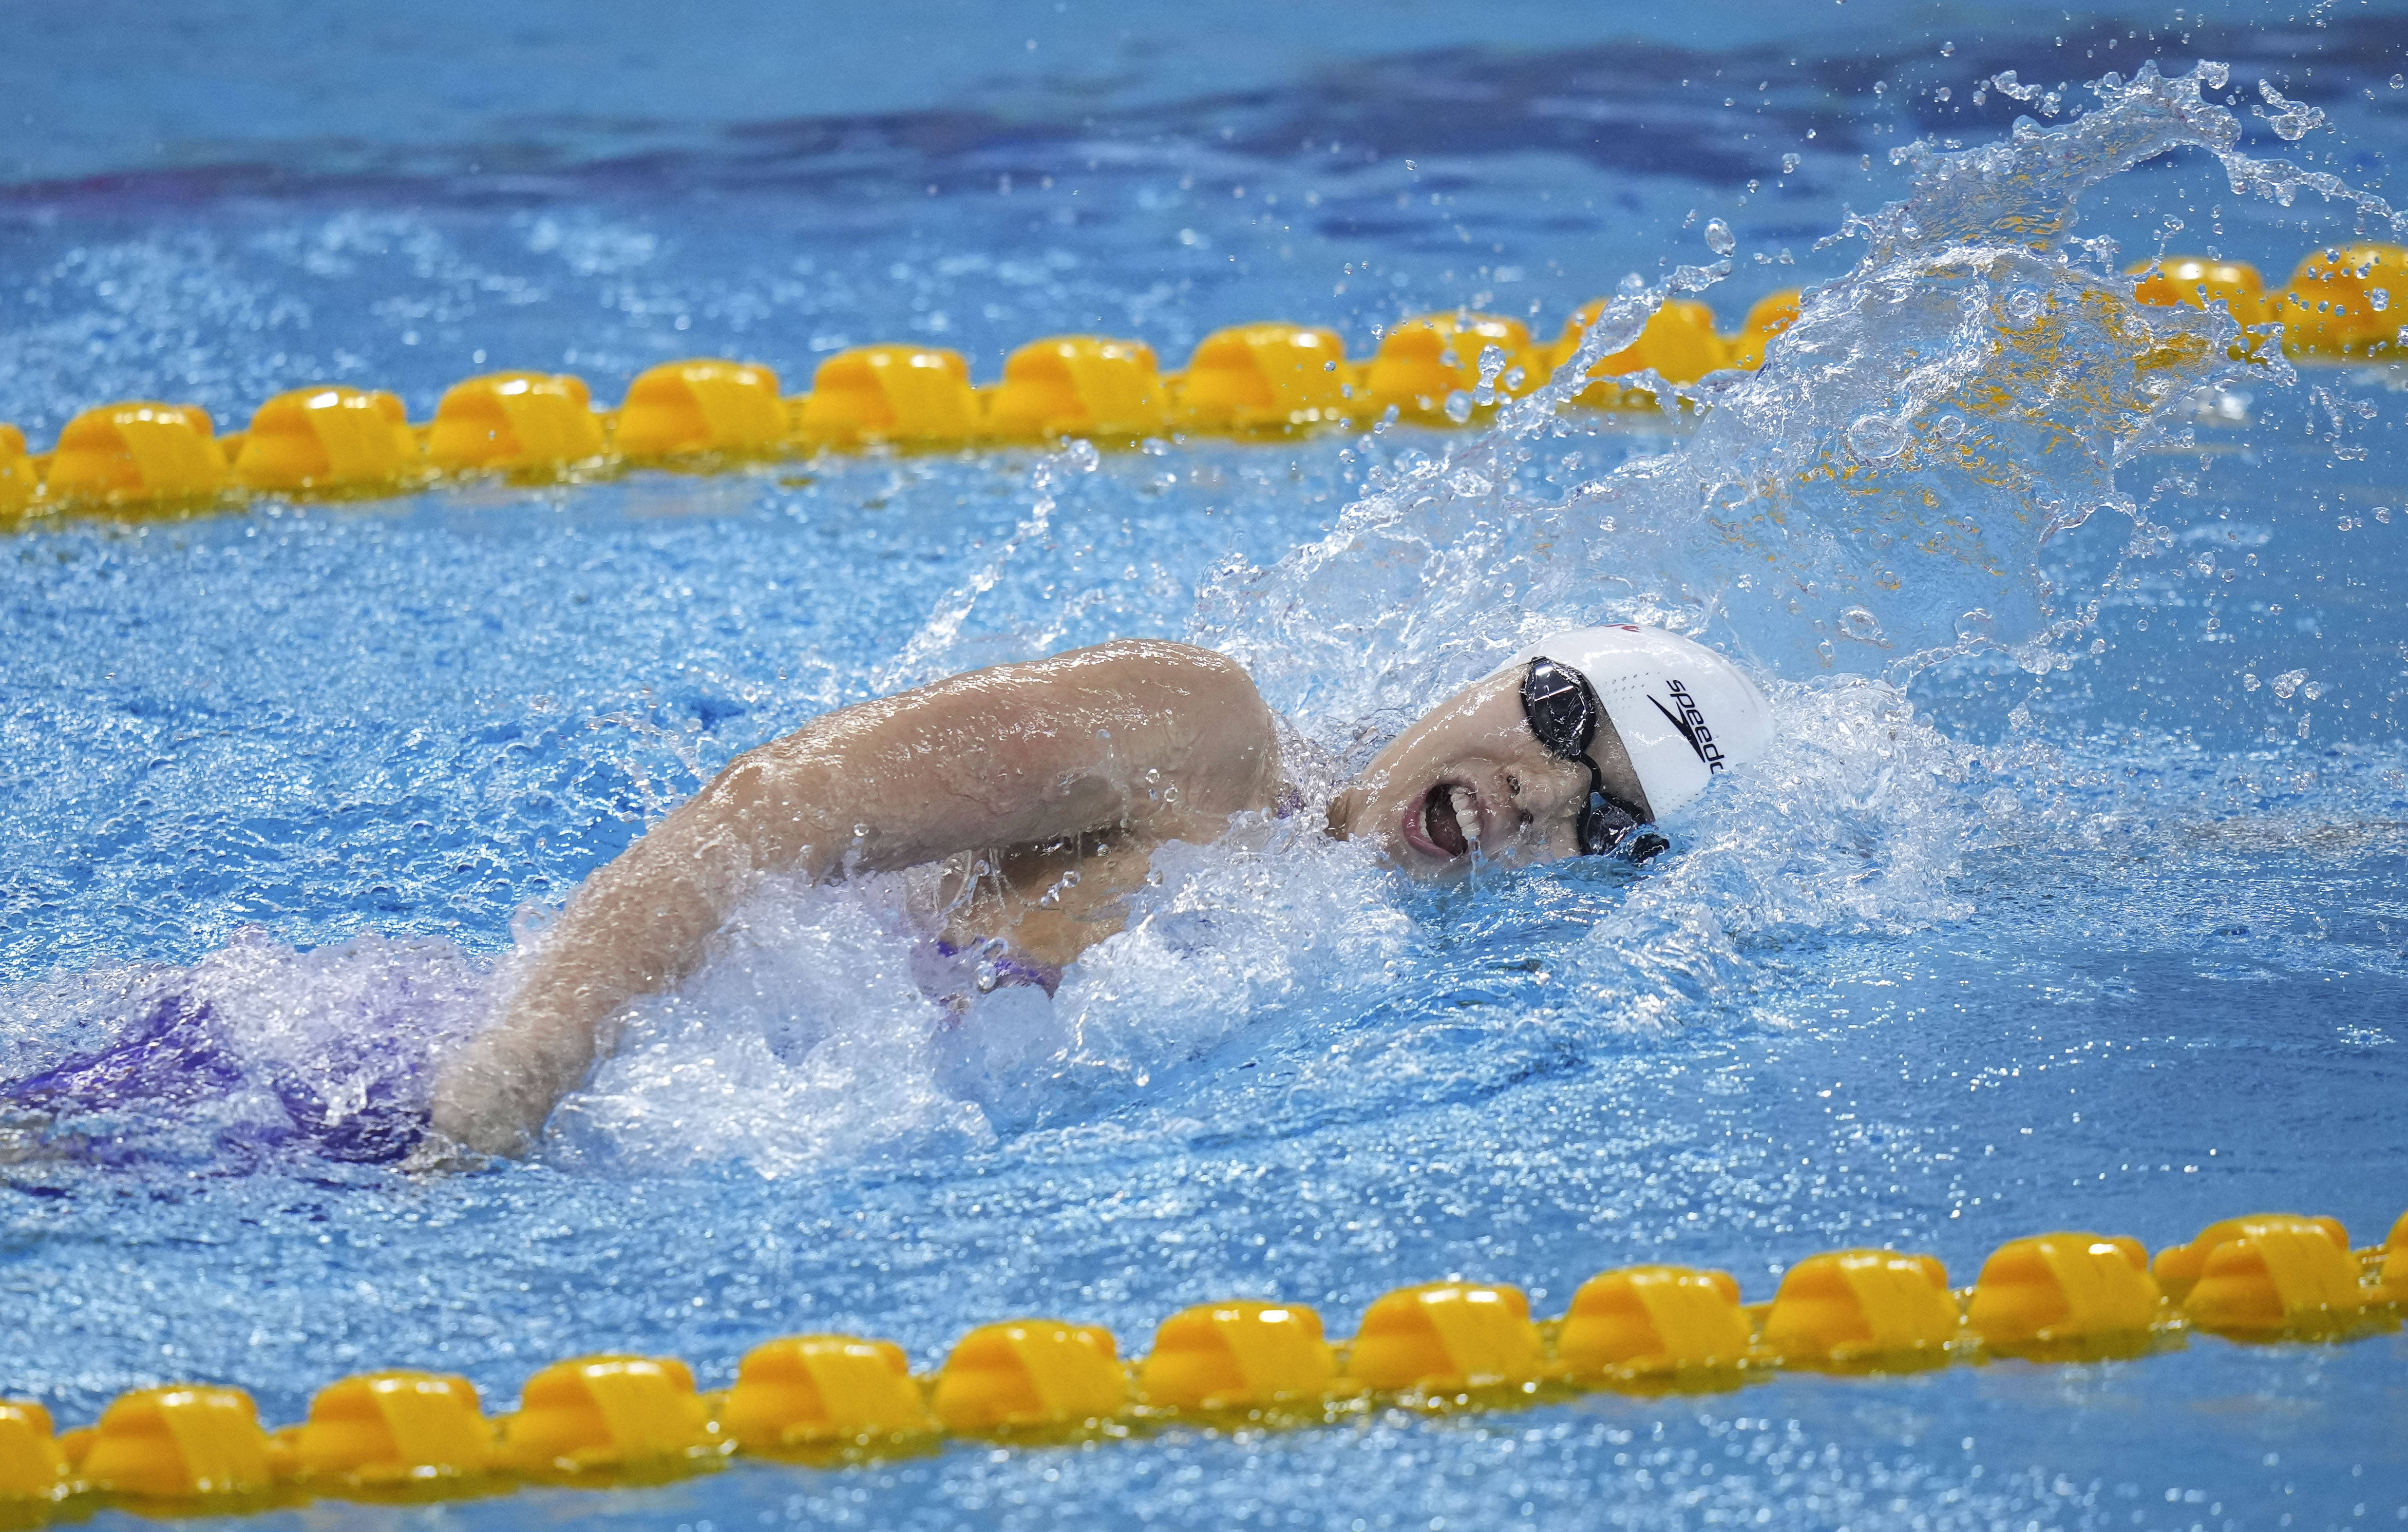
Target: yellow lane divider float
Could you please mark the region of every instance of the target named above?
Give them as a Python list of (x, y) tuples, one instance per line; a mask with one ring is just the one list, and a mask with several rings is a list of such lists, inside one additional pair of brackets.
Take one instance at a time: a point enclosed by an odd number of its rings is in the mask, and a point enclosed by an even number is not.
[[(878, 448), (937, 450), (1078, 437), (1114, 444), (1179, 434), (1286, 435), (1395, 418), (1426, 426), (1462, 425), (1545, 383), (1603, 309), (1602, 299), (1581, 308), (1553, 344), (1534, 340), (1521, 320), (1463, 311), (1419, 316), (1389, 330), (1368, 364), (1350, 360), (1334, 330), (1276, 322), (1235, 326), (1205, 338), (1182, 372), (1163, 373), (1144, 342), (1091, 336), (1041, 339), (1010, 354), (999, 383), (975, 386), (959, 353), (910, 343), (853, 348), (820, 363), (809, 392), (788, 398), (770, 368), (713, 358), (666, 363), (638, 376), (619, 410), (596, 412), (581, 379), (533, 371), (497, 372), (460, 382), (443, 395), (432, 422), (412, 426), (394, 394), (339, 384), (296, 389), (266, 401), (245, 430), (221, 436), (200, 407), (152, 400), (108, 404), (74, 417), (50, 453), (30, 455), (21, 430), (0, 424), (0, 522), (21, 526), (54, 513), (122, 513), (228, 506), (260, 495), (370, 497), (409, 492), (451, 476), (580, 480), (642, 465), (707, 470), (745, 462)], [(2314, 253), (2282, 291), (2269, 294), (2253, 267), (2202, 257), (2171, 257), (2136, 268), (2142, 302), (2225, 306), (2245, 325), (2280, 324), (2285, 353), (2300, 361), (2380, 362), (2402, 355), (2390, 286), (2408, 266), (2408, 248), (2363, 243)], [(1760, 367), (1768, 343), (1796, 319), (1800, 296), (1793, 289), (1759, 301), (1736, 334), (1723, 335), (1704, 303), (1668, 301), (1630, 346), (1596, 363), (1576, 403), (1595, 410), (1652, 410), (1654, 394), (1620, 381), (1648, 369), (1670, 383), (1690, 383), (1719, 369)]]
[(425, 1499), (501, 1493), (521, 1482), (591, 1486), (658, 1482), (744, 1454), (822, 1466), (934, 1448), (949, 1438), (1042, 1444), (1126, 1437), (1173, 1424), (1297, 1428), (1383, 1407), (1438, 1412), (1513, 1408), (1604, 1389), (1655, 1393), (1729, 1390), (1784, 1369), (1862, 1375), (1906, 1373), (2001, 1356), (2044, 1363), (2131, 1358), (2184, 1344), (2193, 1329), (2248, 1343), (2343, 1341), (2398, 1326), (2408, 1299), (2408, 1213), (2381, 1248), (2353, 1252), (2338, 1221), (2273, 1213), (2222, 1221), (2151, 1260), (2138, 1240), (2075, 1232), (2014, 1239), (1990, 1256), (1971, 1290), (1955, 1292), (1936, 1257), (1882, 1249), (1817, 1253), (1789, 1268), (1770, 1303), (1745, 1305), (1730, 1274), (1663, 1265), (1611, 1270), (1583, 1284), (1561, 1320), (1535, 1322), (1520, 1289), (1467, 1280), (1393, 1291), (1371, 1304), (1353, 1339), (1332, 1345), (1312, 1308), (1254, 1299), (1199, 1305), (1168, 1318), (1142, 1361), (1125, 1364), (1107, 1330), (1048, 1318), (982, 1325), (959, 1341), (933, 1378), (914, 1378), (895, 1342), (825, 1334), (772, 1339), (745, 1355), (729, 1390), (706, 1394), (679, 1359), (611, 1354), (561, 1361), (528, 1380), (515, 1412), (489, 1419), (469, 1381), (450, 1374), (399, 1370), (347, 1377), (318, 1393), (303, 1424), (269, 1431), (242, 1390), (185, 1382), (141, 1389), (112, 1401), (93, 1425), (57, 1434), (42, 1404), (0, 1399), (0, 1525), (29, 1525), (106, 1503), (158, 1513), (224, 1512), (294, 1504), (316, 1496)]

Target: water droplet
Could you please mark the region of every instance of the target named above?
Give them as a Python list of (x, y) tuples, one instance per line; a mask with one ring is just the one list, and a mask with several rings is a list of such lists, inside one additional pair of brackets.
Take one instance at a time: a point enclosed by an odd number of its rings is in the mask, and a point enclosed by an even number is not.
[(1473, 401), (1468, 391), (1456, 390), (1448, 395), (1442, 411), (1448, 419), (1457, 425), (1462, 425), (1469, 421), (1473, 409)]
[(1870, 461), (1880, 461), (1898, 455), (1907, 444), (1908, 431), (1902, 423), (1885, 416), (1869, 414), (1859, 417), (1848, 427), (1844, 439), (1849, 450), (1860, 458)]
[(2032, 288), (2017, 288), (2006, 300), (2005, 308), (2010, 316), (2020, 322), (2028, 323), (2038, 317), (2044, 308), (2044, 301), (2041, 294)]
[(1794, 174), (1802, 162), (1802, 155), (1795, 152), (1784, 153), (1781, 163), (1783, 175)]
[(2376, 311), (2382, 311), (2387, 309), (2389, 298), (2388, 289), (2371, 289), (2368, 295), (2370, 307)]
[(1719, 217), (1708, 221), (1704, 230), (1704, 239), (1710, 249), (1717, 255), (1728, 255), (1735, 250), (1737, 241), (1727, 224)]
[(1078, 886), (1081, 880), (1081, 874), (1075, 868), (1065, 873), (1061, 880), (1061, 886), (1065, 888), (1074, 888)]
[(1943, 42), (1940, 50), (1941, 55), (1944, 57), (1954, 56), (1954, 44), (1952, 40)]
[(2272, 685), (2277, 696), (2287, 701), (2307, 678), (2307, 672), (2303, 668), (2285, 672), (2273, 678)]

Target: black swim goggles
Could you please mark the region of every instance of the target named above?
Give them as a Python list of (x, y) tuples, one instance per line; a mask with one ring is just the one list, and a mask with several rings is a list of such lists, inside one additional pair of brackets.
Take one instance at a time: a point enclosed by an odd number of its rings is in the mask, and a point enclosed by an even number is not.
[(1604, 710), (1591, 684), (1580, 671), (1541, 656), (1532, 659), (1521, 686), (1521, 701), (1526, 721), (1539, 743), (1557, 758), (1587, 765), (1591, 790), (1577, 821), (1578, 845), (1583, 855), (1606, 855), (1627, 846), (1632, 860), (1644, 860), (1667, 848), (1670, 843), (1656, 833), (1636, 834), (1646, 818), (1639, 809), (1606, 791), (1602, 771), (1589, 754)]

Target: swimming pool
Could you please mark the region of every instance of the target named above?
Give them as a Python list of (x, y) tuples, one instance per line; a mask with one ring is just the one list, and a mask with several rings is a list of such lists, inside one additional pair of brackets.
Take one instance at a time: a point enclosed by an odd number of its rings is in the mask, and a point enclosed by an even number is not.
[[(2402, 624), (2384, 571), (2407, 527), (2391, 379), (2328, 370), (2238, 389), (2187, 443), (2133, 436), (2128, 401), (2059, 400), (2065, 441), (2000, 435), (1986, 478), (1910, 452), (1868, 497), (1801, 489), (1778, 525), (1707, 530), (1698, 471), (1811, 461), (1861, 416), (1937, 428), (1963, 281), (1923, 256), (1911, 281), (1861, 279), (1805, 397), (1738, 397), (1696, 428), (1581, 416), (1519, 436), (1392, 430), (1262, 443), (883, 457), (42, 529), (5, 542), (4, 1076), (18, 1081), (179, 1007), (208, 1010), (223, 1066), (11, 1138), (3, 1283), (20, 1338), (0, 1383), (80, 1424), (121, 1390), (179, 1377), (241, 1384), (280, 1422), (341, 1373), (402, 1363), (466, 1372), (498, 1407), (543, 1363), (605, 1349), (682, 1355), (712, 1387), (762, 1338), (817, 1328), (894, 1337), (924, 1369), (973, 1323), (1026, 1311), (1108, 1324), (1132, 1349), (1182, 1304), (1249, 1294), (1314, 1304), (1340, 1334), (1386, 1289), (1453, 1274), (1519, 1283), (1550, 1313), (1594, 1270), (1656, 1258), (1731, 1269), (1753, 1299), (1813, 1250), (1867, 1243), (1937, 1252), (1961, 1282), (2008, 1236), (2074, 1226), (2169, 1243), (2261, 1206), (2338, 1215), (2371, 1244), (2408, 1203), (2401, 1091)], [(1708, 219), (1739, 235), (1736, 270), (1703, 294), (1727, 319), (1771, 287), (1847, 277), (1868, 242), (1815, 243), (1909, 188), (1886, 152), (1921, 133), (1986, 145), (2026, 109), (1975, 85), (2003, 70), (2068, 82), (2206, 55), (2330, 114), (2298, 145), (2236, 104), (2249, 153), (2299, 155), (2377, 191), (2401, 131), (2397, 14), (1962, 22), (1863, 7), (1791, 34), (1736, 8), (1613, 33), (1543, 7), (1314, 23), (1265, 7), (1194, 39), (1182, 19), (1066, 9), (1025, 24), (936, 7), (824, 38), (732, 7), (666, 38), (639, 19), (536, 10), (505, 30), (463, 7), (392, 33), (256, 7), (152, 32), (101, 6), (6, 65), (38, 124), (8, 131), (0, 415), (45, 441), (84, 403), (189, 397), (233, 423), (273, 390), (329, 377), (398, 389), (418, 419), (458, 376), (518, 363), (580, 370), (609, 398), (642, 366), (685, 354), (760, 356), (799, 383), (818, 355), (885, 337), (953, 344), (991, 377), (1009, 345), (1064, 328), (1140, 334), (1172, 359), (1218, 325), (1276, 315), (1338, 326), (1357, 353), (1403, 314), (1469, 303), (1558, 324), (1578, 301), (1711, 260)], [(1246, 658), (1272, 701), (1340, 756), (1357, 753), (1523, 620), (1602, 614), (1692, 617), (1778, 674), (1794, 743), (1748, 790), (1713, 794), (1643, 877), (1574, 867), (1418, 891), (1316, 840), (1168, 857), (1144, 932), (1085, 959), (1057, 1000), (998, 991), (956, 1033), (936, 1028), (879, 889), (771, 889), (695, 982), (653, 1006), (529, 1163), (416, 1181), (295, 1133), (295, 1105), (364, 1098), (474, 1021), (513, 931), (725, 759), (827, 708), (945, 671), (1125, 633), (1192, 635)], [(1045, 1448), (969, 1447), (841, 1471), (751, 1464), (646, 1490), (542, 1490), (405, 1510), (329, 1501), (246, 1525), (2329, 1525), (2408, 1517), (2400, 1336), (2336, 1347), (2189, 1346), (2140, 1363), (1775, 1380), (1701, 1398), (1588, 1397), (1522, 1411)], [(2350, 209), (2240, 195), (2191, 149), (2103, 181), (2079, 206), (2126, 260), (2212, 243), (2280, 277), (2306, 249), (2353, 236)], [(2118, 342), (2066, 325), (2071, 375)], [(1962, 630), (1968, 654), (1869, 685)], [(1791, 579), (1742, 586), (1734, 545)], [(2046, 519), (2114, 503), (2034, 550)]]

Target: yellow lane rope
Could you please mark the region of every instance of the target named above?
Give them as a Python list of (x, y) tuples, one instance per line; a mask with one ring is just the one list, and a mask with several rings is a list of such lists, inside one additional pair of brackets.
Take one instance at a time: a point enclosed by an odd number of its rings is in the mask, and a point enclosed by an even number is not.
[(1729, 1273), (1660, 1265), (1611, 1269), (1583, 1284), (1561, 1319), (1536, 1322), (1519, 1288), (1455, 1280), (1404, 1288), (1372, 1302), (1353, 1339), (1332, 1345), (1312, 1308), (1256, 1299), (1197, 1305), (1165, 1320), (1143, 1358), (1125, 1364), (1107, 1330), (1053, 1319), (1018, 1319), (974, 1328), (931, 1378), (915, 1378), (895, 1342), (825, 1334), (774, 1338), (747, 1353), (729, 1390), (704, 1394), (681, 1360), (624, 1354), (587, 1356), (545, 1366), (524, 1384), (517, 1411), (489, 1419), (472, 1384), (456, 1375), (395, 1369), (344, 1378), (316, 1394), (305, 1423), (269, 1432), (241, 1389), (174, 1382), (122, 1395), (90, 1425), (58, 1435), (40, 1403), (0, 1400), (0, 1525), (32, 1525), (108, 1503), (155, 1514), (220, 1513), (294, 1505), (315, 1497), (432, 1499), (504, 1493), (518, 1483), (642, 1484), (714, 1467), (735, 1453), (824, 1465), (934, 1450), (950, 1438), (1041, 1443), (1130, 1437), (1171, 1425), (1302, 1427), (1383, 1407), (1440, 1412), (1522, 1408), (1599, 1389), (1656, 1393), (1724, 1391), (1785, 1369), (1890, 1375), (2006, 1356), (2042, 1364), (2135, 1358), (2184, 1345), (2194, 1329), (2247, 1343), (2339, 1342), (2398, 1327), (2408, 1295), (2408, 1213), (2379, 1248), (2353, 1252), (2338, 1220), (2269, 1213), (2222, 1221), (2150, 1259), (2137, 1239), (2062, 1231), (2012, 1240), (1989, 1256), (1972, 1288), (1954, 1292), (1937, 1257), (1870, 1248), (1815, 1254), (1788, 1268), (1770, 1303), (1745, 1306)]
[[(0, 526), (26, 528), (61, 515), (131, 514), (236, 507), (259, 496), (369, 498), (403, 494), (463, 475), (579, 482), (645, 465), (707, 470), (754, 462), (879, 448), (937, 450), (1081, 438), (1111, 443), (1184, 435), (1283, 436), (1396, 418), (1433, 426), (1466, 426), (1547, 381), (1603, 308), (1602, 300), (1581, 308), (1554, 343), (1536, 341), (1521, 320), (1464, 311), (1421, 315), (1387, 331), (1369, 362), (1351, 361), (1334, 330), (1283, 323), (1240, 325), (1208, 336), (1183, 370), (1164, 374), (1143, 341), (1088, 336), (1050, 337), (1013, 351), (997, 383), (975, 386), (958, 352), (911, 343), (841, 351), (817, 366), (809, 393), (787, 397), (770, 367), (715, 358), (664, 363), (637, 377), (619, 409), (597, 412), (579, 377), (512, 370), (466, 379), (444, 393), (432, 422), (411, 425), (394, 394), (340, 383), (293, 389), (262, 404), (246, 429), (221, 436), (200, 406), (143, 399), (103, 405), (73, 417), (50, 453), (30, 454), (22, 430), (0, 423)], [(2361, 243), (2312, 253), (2283, 290), (2270, 294), (2252, 267), (2200, 257), (2168, 257), (2134, 268), (2143, 303), (2224, 304), (2243, 325), (2280, 324), (2285, 352), (2300, 361), (2386, 362), (2405, 355), (2399, 338), (2408, 304), (2389, 310), (2390, 284), (2408, 267), (2408, 248)], [(1594, 409), (1652, 409), (1653, 393), (1617, 381), (1649, 369), (1668, 383), (1690, 383), (1717, 369), (1760, 366), (1767, 344), (1797, 317), (1799, 294), (1788, 289), (1757, 302), (1735, 334), (1719, 333), (1711, 309), (1690, 299), (1666, 302), (1632, 345), (1596, 363), (1575, 403)]]

